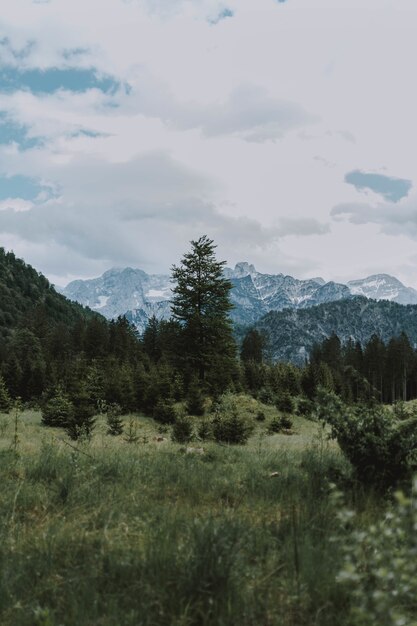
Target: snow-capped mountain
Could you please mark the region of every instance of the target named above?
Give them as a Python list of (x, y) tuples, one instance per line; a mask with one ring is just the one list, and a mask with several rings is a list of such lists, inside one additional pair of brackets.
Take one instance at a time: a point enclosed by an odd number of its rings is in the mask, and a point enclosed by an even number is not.
[(145, 327), (149, 318), (154, 314), (160, 319), (167, 319), (170, 315), (171, 284), (169, 276), (163, 275), (150, 275), (139, 269), (126, 268), (122, 269), (113, 268), (98, 278), (87, 280), (77, 280), (68, 284), (62, 291), (65, 296), (97, 311), (109, 319), (116, 318), (120, 315), (126, 315), (142, 331)]
[(409, 287), (405, 287), (397, 278), (384, 274), (377, 274), (361, 280), (348, 281), (347, 285), (353, 295), (362, 295), (368, 298), (379, 300), (387, 300), (396, 302), (404, 305), (417, 303), (417, 291)]
[[(268, 312), (286, 309), (303, 309), (320, 304), (342, 300), (357, 295), (379, 300), (389, 300), (403, 304), (417, 304), (417, 291), (406, 287), (396, 278), (383, 274), (356, 281), (350, 281), (347, 285), (331, 282), (326, 282), (321, 278), (301, 280), (282, 274), (262, 274), (252, 265), (243, 261), (233, 268), (225, 268), (225, 275), (232, 283), (231, 300), (234, 305), (231, 315), (234, 322), (241, 324), (253, 324)], [(124, 314), (142, 332), (149, 318), (154, 314), (159, 319), (168, 319), (170, 315), (171, 284), (169, 275), (150, 275), (139, 269), (126, 268), (108, 270), (100, 278), (73, 281), (62, 291), (67, 297), (93, 309), (110, 319)]]

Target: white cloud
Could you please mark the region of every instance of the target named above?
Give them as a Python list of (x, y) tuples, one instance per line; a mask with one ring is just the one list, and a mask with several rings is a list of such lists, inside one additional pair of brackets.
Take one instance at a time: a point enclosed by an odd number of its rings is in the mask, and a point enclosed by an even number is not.
[[(51, 275), (89, 275), (119, 261), (163, 271), (180, 256), (190, 238), (207, 232), (216, 238), (230, 263), (246, 258), (265, 270), (321, 274), (329, 278), (350, 273), (354, 248), (354, 271), (364, 275), (377, 258), (391, 264), (386, 270), (414, 278), (410, 261), (414, 220), (413, 202), (397, 205), (401, 218), (384, 204), (344, 214), (351, 222), (362, 220), (360, 226), (344, 221), (327, 225), (332, 206), (356, 204), (360, 198), (357, 189), (344, 183), (346, 171), (392, 173), (415, 184), (417, 176), (415, 161), (417, 93), (412, 79), (416, 52), (417, 7), (414, 0), (384, 1), (337, 0), (312, 4), (310, 0), (280, 3), (269, 0), (147, 0), (88, 0), (38, 2), (15, 0), (2, 7), (0, 27), (7, 39), (0, 49), (0, 62), (22, 68), (89, 67), (131, 86), (111, 95), (94, 88), (78, 94), (67, 91), (42, 96), (23, 91), (1, 95), (0, 108), (16, 123), (27, 128), (28, 138), (43, 137), (44, 144), (25, 151), (16, 144), (0, 147), (0, 174), (21, 174), (50, 183), (61, 198), (42, 202), (24, 212), (2, 206), (0, 228), (17, 251)], [(228, 8), (234, 15), (214, 26), (209, 23)], [(53, 256), (41, 251), (52, 245)]]

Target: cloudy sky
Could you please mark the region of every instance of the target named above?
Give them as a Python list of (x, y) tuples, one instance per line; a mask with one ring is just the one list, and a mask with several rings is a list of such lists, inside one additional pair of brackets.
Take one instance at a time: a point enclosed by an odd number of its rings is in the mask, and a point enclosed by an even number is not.
[(188, 248), (189, 241), (207, 233), (218, 243), (218, 256), (232, 264), (246, 259), (261, 271), (338, 280), (357, 278), (378, 272), (391, 273), (417, 288), (417, 91), (415, 73), (417, 53), (417, 2), (410, 0), (3, 0), (0, 15), (0, 242), (62, 286), (75, 277), (93, 277), (114, 266), (137, 266), (149, 272), (166, 272)]

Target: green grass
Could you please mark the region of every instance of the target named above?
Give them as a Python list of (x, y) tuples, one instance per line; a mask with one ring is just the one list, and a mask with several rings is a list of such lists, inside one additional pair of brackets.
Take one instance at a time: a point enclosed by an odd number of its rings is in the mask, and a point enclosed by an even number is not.
[[(121, 437), (107, 437), (104, 419), (100, 417), (91, 444), (73, 444), (61, 430), (41, 427), (39, 412), (24, 412), (19, 420), (19, 441), (16, 454), (11, 446), (14, 431), (12, 416), (0, 416), (0, 623), (4, 626), (249, 626), (348, 625), (349, 598), (335, 580), (342, 562), (338, 546), (328, 540), (338, 529), (336, 511), (329, 495), (329, 481), (348, 480), (349, 468), (335, 446), (327, 442), (315, 423), (294, 417), (294, 435), (265, 435), (266, 425), (275, 410), (266, 406), (267, 422), (257, 425), (247, 447), (203, 443), (205, 455), (188, 454), (169, 440), (156, 442), (157, 425), (147, 418), (136, 416), (140, 443), (130, 445)], [(379, 507), (360, 491), (351, 488), (349, 496), (365, 520), (374, 518)], [(255, 400), (240, 396), (239, 408), (251, 420), (259, 408)]]

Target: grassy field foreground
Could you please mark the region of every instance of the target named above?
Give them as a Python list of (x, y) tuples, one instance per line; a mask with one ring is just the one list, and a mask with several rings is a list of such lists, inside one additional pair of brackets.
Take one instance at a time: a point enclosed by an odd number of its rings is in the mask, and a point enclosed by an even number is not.
[[(338, 520), (328, 483), (349, 475), (349, 469), (336, 447), (317, 436), (318, 425), (296, 417), (294, 436), (268, 435), (260, 424), (245, 447), (203, 443), (204, 454), (186, 453), (183, 447), (168, 440), (156, 442), (156, 423), (136, 416), (140, 438), (136, 445), (105, 434), (104, 418), (99, 418), (92, 443), (72, 446), (62, 431), (40, 426), (40, 413), (26, 411), (19, 419), (17, 452), (13, 448), (14, 426), (12, 416), (0, 416), (1, 525), (0, 530), (0, 623), (4, 626), (117, 626), (336, 625), (349, 624), (349, 598), (335, 579), (341, 566), (340, 547), (330, 539), (338, 530)], [(352, 490), (349, 496), (366, 520), (376, 515), (376, 509), (365, 496)]]

